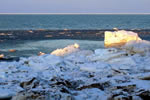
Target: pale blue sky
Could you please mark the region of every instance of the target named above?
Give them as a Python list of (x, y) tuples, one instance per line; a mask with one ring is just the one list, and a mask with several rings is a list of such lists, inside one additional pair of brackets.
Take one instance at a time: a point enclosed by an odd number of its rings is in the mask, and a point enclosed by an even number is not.
[(0, 13), (150, 13), (150, 0), (0, 0)]

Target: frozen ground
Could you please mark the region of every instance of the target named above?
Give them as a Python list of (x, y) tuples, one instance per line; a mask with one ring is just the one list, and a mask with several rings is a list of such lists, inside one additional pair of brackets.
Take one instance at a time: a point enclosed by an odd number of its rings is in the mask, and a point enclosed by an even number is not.
[(27, 58), (23, 58), (18, 62), (0, 62), (0, 99), (9, 98), (13, 97), (12, 100), (140, 100), (148, 98), (147, 100), (149, 100), (150, 98), (150, 53), (146, 51), (144, 55), (138, 54), (132, 54), (128, 52), (119, 49), (111, 48), (107, 49), (101, 48), (94, 51), (88, 50), (83, 50), (81, 44), (80, 48), (73, 48), (79, 50), (74, 50), (68, 54), (64, 56), (57, 56), (48, 54), (40, 56), (34, 56)]

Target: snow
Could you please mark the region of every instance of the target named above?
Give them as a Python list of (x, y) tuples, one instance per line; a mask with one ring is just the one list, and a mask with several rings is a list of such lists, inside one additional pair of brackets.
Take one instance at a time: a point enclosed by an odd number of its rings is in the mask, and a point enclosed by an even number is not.
[[(13, 95), (13, 100), (19, 100), (19, 98), (28, 98), (37, 97), (36, 93), (37, 91), (38, 96), (42, 98), (42, 97), (63, 100), (69, 99), (82, 100), (107, 100), (110, 98), (127, 98), (131, 96), (135, 99), (141, 100), (141, 97), (138, 95), (143, 92), (140, 91), (150, 91), (149, 81), (150, 79), (150, 53), (148, 50), (146, 55), (140, 55), (139, 53), (135, 53), (132, 55), (128, 52), (126, 50), (113, 48), (97, 49), (93, 51), (89, 50), (83, 50), (79, 49), (79, 45), (74, 45), (70, 45), (64, 48), (50, 54), (46, 54), (39, 56), (34, 56), (27, 58), (22, 58), (17, 63), (16, 61), (10, 62), (0, 62), (0, 98), (7, 98)], [(66, 52), (61, 52), (65, 49), (69, 50)], [(26, 93), (26, 95), (23, 94)]]
[[(93, 52), (89, 50), (79, 50), (75, 52), (68, 55), (62, 56), (58, 56), (47, 54), (40, 56), (35, 56), (27, 58), (23, 58), (18, 62), (0, 62), (0, 78), (1, 84), (0, 89), (4, 89), (9, 91), (13, 91), (14, 95), (15, 95), (20, 92), (25, 90), (26, 89), (20, 86), (21, 82), (26, 82), (30, 81), (34, 77), (41, 82), (41, 85), (35, 88), (31, 88), (32, 92), (33, 90), (40, 91), (55, 90), (55, 88), (47, 85), (53, 82), (51, 80), (54, 78), (60, 78), (65, 80), (74, 81), (78, 83), (75, 83), (81, 85), (77, 88), (92, 84), (97, 83), (109, 82), (111, 86), (119, 86), (124, 83), (126, 87), (127, 86), (129, 85), (126, 84), (136, 84), (138, 89), (146, 89), (144, 90), (150, 89), (149, 85), (142, 86), (142, 84), (150, 84), (146, 81), (142, 80), (138, 77), (144, 77), (143, 75), (147, 73), (148, 73), (149, 69), (149, 64), (148, 60), (150, 60), (149, 56), (142, 56), (137, 54), (130, 56), (132, 55), (125, 55), (126, 52), (114, 48), (111, 48), (107, 49), (98, 49)], [(87, 99), (95, 100), (95, 98), (99, 98), (99, 99), (106, 100), (111, 96), (111, 92), (109, 92), (113, 90), (105, 89), (108, 91), (97, 89), (99, 88), (92, 87), (94, 88), (86, 88), (79, 91), (75, 90), (68, 90), (77, 95), (66, 94), (62, 93), (57, 88), (56, 94), (60, 94), (64, 96), (64, 98), (69, 95), (73, 96), (76, 99), (84, 100)], [(0, 95), (0, 97), (3, 97), (8, 96), (13, 94), (10, 92), (6, 92), (7, 94)], [(45, 81), (49, 81), (50, 83), (45, 82)], [(105, 98), (101, 98), (102, 96)]]

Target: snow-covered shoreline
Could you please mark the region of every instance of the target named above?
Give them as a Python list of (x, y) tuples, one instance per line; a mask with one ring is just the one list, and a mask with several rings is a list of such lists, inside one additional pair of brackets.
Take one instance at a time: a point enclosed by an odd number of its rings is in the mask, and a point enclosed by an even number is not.
[[(115, 95), (127, 97), (132, 96), (137, 96), (143, 91), (149, 91), (150, 89), (149, 85), (150, 81), (148, 81), (150, 76), (150, 54), (145, 55), (147, 56), (142, 56), (138, 54), (132, 55), (128, 55), (123, 52), (116, 49), (105, 49), (107, 50), (97, 49), (93, 54), (90, 50), (80, 51), (71, 54), (64, 57), (60, 57), (52, 55), (46, 54), (48, 55), (39, 56), (35, 57), (23, 58), (18, 62), (0, 62), (0, 79), (1, 83), (0, 88), (1, 92), (2, 92), (0, 96), (1, 98), (6, 96), (19, 94), (17, 95), (23, 95), (21, 91), (29, 93), (32, 92), (35, 96), (34, 91), (38, 93), (46, 92), (45, 97), (50, 96), (55, 99), (62, 98), (62, 100), (68, 98), (72, 98), (84, 100), (88, 98), (94, 100), (108, 100), (101, 97), (102, 96), (106, 98)], [(121, 57), (114, 59), (107, 58), (108, 55), (110, 56), (111, 54), (116, 55), (120, 55)], [(107, 51), (112, 50), (113, 52), (103, 56), (102, 51), (108, 52)], [(98, 57), (99, 61), (95, 61), (94, 57)], [(128, 89), (128, 91), (124, 91), (123, 89)], [(65, 91), (61, 92), (63, 88)], [(134, 92), (127, 92), (132, 90)], [(100, 51), (98, 55), (97, 51)], [(102, 54), (101, 59), (99, 58)], [(117, 89), (112, 90), (116, 87)], [(60, 95), (63, 97), (58, 97)], [(41, 94), (41, 96), (43, 95), (45, 94)]]
[[(114, 48), (96, 49), (95, 51), (87, 50), (80, 50), (78, 46), (73, 45), (68, 47), (71, 51), (65, 55), (61, 55), (55, 56), (55, 54), (45, 54), (40, 56), (36, 56), (27, 58), (20, 58), (20, 61), (16, 62), (0, 62), (0, 98), (8, 98), (12, 97), (12, 100), (71, 100), (130, 100), (141, 100), (146, 98), (144, 97), (149, 97), (150, 95), (150, 52), (144, 52), (145, 54), (136, 53), (132, 53), (122, 49)], [(56, 53), (61, 52), (67, 49), (59, 49)], [(72, 50), (69, 48), (74, 48)]]

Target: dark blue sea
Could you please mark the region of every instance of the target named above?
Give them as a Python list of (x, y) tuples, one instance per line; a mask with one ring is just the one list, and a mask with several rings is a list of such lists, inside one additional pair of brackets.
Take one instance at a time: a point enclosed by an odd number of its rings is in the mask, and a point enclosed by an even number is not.
[(25, 30), (48, 29), (54, 29), (58, 30), (65, 29), (111, 29), (115, 27), (119, 28), (120, 29), (150, 29), (150, 15), (113, 15), (95, 14), (92, 15), (0, 15), (0, 30)]

